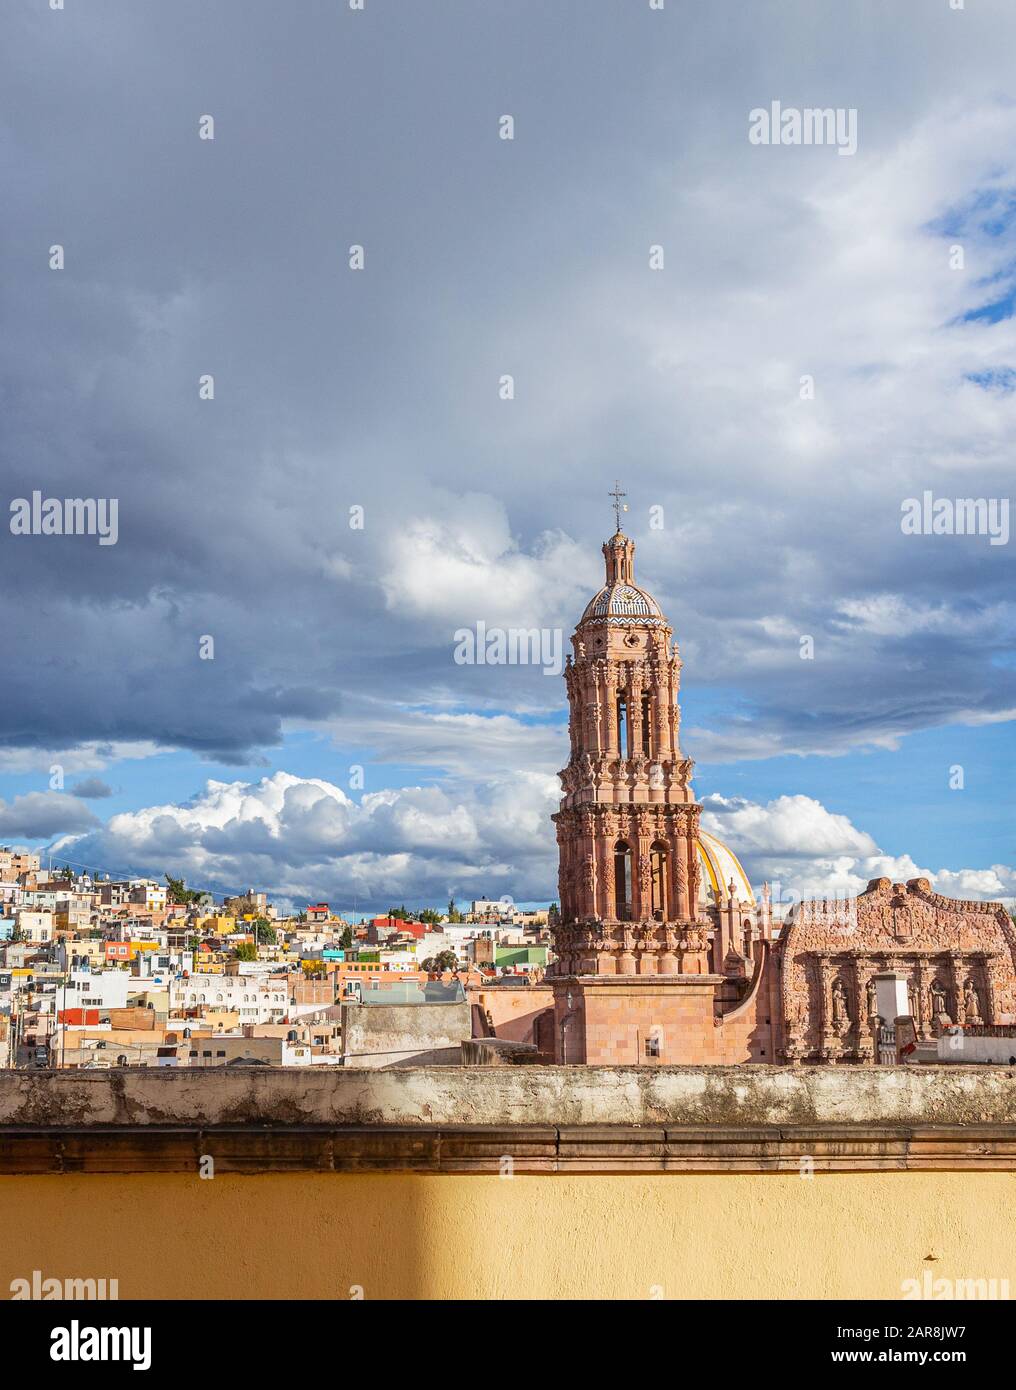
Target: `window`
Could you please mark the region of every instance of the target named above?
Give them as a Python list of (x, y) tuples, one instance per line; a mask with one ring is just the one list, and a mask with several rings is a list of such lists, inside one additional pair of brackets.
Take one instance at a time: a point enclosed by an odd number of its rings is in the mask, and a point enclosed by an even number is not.
[(632, 853), (630, 847), (623, 841), (618, 841), (615, 846), (614, 859), (615, 881), (614, 885), (615, 903), (615, 915), (618, 921), (627, 921), (631, 919)]
[(643, 695), (642, 700), (642, 752), (648, 757), (652, 756), (651, 717), (651, 699), (649, 695)]
[(647, 1058), (659, 1058), (661, 1054), (660, 1044), (660, 1040), (658, 1036), (651, 1036), (646, 1038), (645, 1043), (645, 1054)]

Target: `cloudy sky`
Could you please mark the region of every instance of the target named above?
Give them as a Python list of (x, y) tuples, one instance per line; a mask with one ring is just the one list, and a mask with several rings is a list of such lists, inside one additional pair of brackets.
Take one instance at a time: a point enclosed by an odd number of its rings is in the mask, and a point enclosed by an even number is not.
[[(356, 12), (343, 0), (69, 0), (56, 12), (39, 0), (4, 15), (1, 408), (3, 498), (117, 498), (118, 539), (0, 533), (5, 659), (0, 689), (0, 836), (109, 873), (171, 871), (208, 890), (260, 886), (295, 902), (324, 898), (345, 909), (508, 895), (525, 902), (557, 895), (552, 812), (566, 748), (563, 680), (534, 666), (456, 665), (453, 633), (476, 624), (571, 629), (600, 580), (614, 478), (627, 489), (638, 577), (671, 616), (684, 660), (683, 731), (709, 827), (788, 892), (857, 891), (873, 874), (931, 874), (941, 891), (980, 898), (1015, 895), (1013, 547), (982, 535), (903, 535), (904, 499), (1010, 496), (1016, 414), (1016, 10), (1008, 0), (853, 0), (665, 0), (369, 0)], [(857, 150), (751, 143), (749, 112), (772, 104), (857, 110)]]

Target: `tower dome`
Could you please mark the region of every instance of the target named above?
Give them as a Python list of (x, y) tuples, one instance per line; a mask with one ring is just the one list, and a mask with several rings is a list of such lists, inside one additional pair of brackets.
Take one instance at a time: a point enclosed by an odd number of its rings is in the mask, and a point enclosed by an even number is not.
[(634, 625), (667, 627), (666, 620), (656, 600), (643, 589), (635, 584), (633, 578), (635, 544), (619, 528), (615, 535), (602, 546), (606, 564), (606, 583), (587, 605), (577, 627), (604, 623), (610, 626), (623, 626)]
[(700, 881), (699, 904), (704, 907), (710, 905), (722, 906), (726, 904), (731, 896), (729, 885), (733, 883), (737, 899), (743, 901), (754, 901), (754, 893), (749, 879), (738, 858), (730, 848), (716, 837), (704, 831), (699, 827), (695, 845), (704, 871)]

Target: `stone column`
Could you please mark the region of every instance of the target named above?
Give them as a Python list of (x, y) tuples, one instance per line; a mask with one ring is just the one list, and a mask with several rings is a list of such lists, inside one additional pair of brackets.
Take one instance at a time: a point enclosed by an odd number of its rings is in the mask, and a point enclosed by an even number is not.
[(963, 1024), (965, 1020), (965, 1007), (963, 993), (963, 962), (962, 953), (955, 951), (951, 951), (948, 958), (952, 997), (952, 1007), (950, 1011), (955, 1023)]
[(558, 900), (562, 921), (570, 921), (574, 916), (572, 901), (572, 839), (569, 828), (559, 820), (556, 827), (559, 851)]
[(617, 959), (617, 973), (623, 975), (634, 975), (636, 971), (635, 957), (633, 952), (634, 940), (634, 932), (630, 923), (623, 923), (620, 929), (621, 951)]
[(996, 976), (992, 967), (992, 963), (986, 953), (983, 966), (985, 1001), (985, 1024), (994, 1025), (998, 1018), (999, 1013)]
[(651, 757), (654, 762), (658, 762), (668, 757), (668, 740), (666, 734), (663, 693), (661, 682), (661, 671), (659, 661), (654, 655), (649, 666), (649, 714), (651, 725)]
[(876, 1056), (876, 1041), (874, 1029), (877, 1028), (877, 1010), (874, 1018), (870, 1013), (868, 1002), (868, 986), (874, 975), (873, 969), (864, 957), (856, 954), (853, 959), (855, 980), (855, 1000), (858, 1042), (857, 1051), (859, 1059), (862, 1063), (869, 1065), (873, 1064)]
[(934, 961), (920, 960), (916, 966), (915, 975), (919, 1004), (920, 1024), (919, 1035), (924, 1040), (929, 1040), (933, 1037), (934, 1005), (930, 986), (935, 973)]
[(631, 756), (636, 757), (642, 753), (642, 682), (641, 673), (636, 663), (630, 663), (628, 686), (629, 692), (629, 720)]
[(605, 724), (606, 735), (605, 742), (605, 749), (607, 757), (612, 760), (619, 756), (618, 740), (617, 699), (618, 694), (617, 671), (613, 663), (608, 663), (604, 673), (604, 699), (607, 712)]
[(658, 973), (662, 975), (670, 975), (678, 973), (678, 958), (676, 953), (678, 941), (676, 933), (672, 926), (666, 925), (662, 930), (662, 945), (658, 961)]
[(689, 878), (688, 883), (688, 916), (694, 919), (698, 911), (698, 901), (701, 876), (701, 866), (696, 846), (698, 824), (695, 816), (689, 812), (687, 820), (687, 853)]
[(634, 892), (633, 915), (636, 920), (651, 920), (652, 901), (650, 848), (651, 842), (651, 821), (647, 811), (639, 808), (633, 818), (637, 850), (633, 866)]
[(599, 835), (596, 840), (594, 847), (597, 858), (597, 893), (593, 915), (605, 921), (613, 920), (615, 916), (615, 882), (613, 838), (608, 835)]
[(816, 962), (819, 984), (820, 1012), (819, 1030), (820, 1034), (820, 1056), (827, 1061), (832, 1060), (835, 1054), (836, 1035), (833, 1028), (832, 995), (833, 972), (829, 958), (823, 953), (816, 953)]
[(679, 822), (668, 837), (671, 898), (670, 919), (684, 921), (688, 919), (688, 884), (687, 839), (682, 825)]
[(668, 739), (670, 756), (676, 757), (680, 748), (679, 737), (679, 714), (678, 703), (680, 662), (677, 653), (677, 648), (675, 643), (673, 655), (668, 661)]
[(569, 654), (566, 658), (565, 678), (569, 705), (569, 735), (571, 758), (575, 756), (579, 750), (578, 733), (580, 726), (579, 715), (580, 711), (579, 686), (576, 668), (572, 665), (572, 658)]

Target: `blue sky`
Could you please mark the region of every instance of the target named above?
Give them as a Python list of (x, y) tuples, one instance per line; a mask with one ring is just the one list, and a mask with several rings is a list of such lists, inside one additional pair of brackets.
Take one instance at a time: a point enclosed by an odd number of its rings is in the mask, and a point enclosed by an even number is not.
[[(753, 880), (778, 877), (805, 892), (857, 891), (874, 874), (930, 873), (940, 891), (981, 898), (1016, 895), (1012, 776), (1016, 654), (1012, 547), (981, 536), (902, 534), (905, 498), (1008, 498), (1016, 417), (1016, 116), (1011, 71), (1016, 15), (1002, 0), (966, 6), (758, 0), (656, 10), (595, 0), (370, 2), (362, 13), (322, 0), (157, 4), (109, 0), (104, 6), (18, 12), (0, 60), (9, 113), (0, 134), (9, 206), (0, 244), (8, 332), (0, 349), (0, 449), (5, 495), (117, 497), (119, 539), (0, 535), (8, 659), (0, 693), (0, 839), (58, 847), (72, 861), (349, 905), (557, 895), (552, 813), (565, 752), (563, 681), (530, 667), (457, 666), (452, 634), (479, 622), (570, 631), (600, 580), (614, 478), (627, 488), (637, 576), (669, 614), (684, 658), (683, 734), (708, 824), (741, 854)], [(857, 110), (858, 152), (749, 143), (749, 111), (773, 102)], [(214, 401), (198, 397), (202, 375), (215, 376)], [(48, 268), (53, 244), (65, 247), (65, 269)]]

